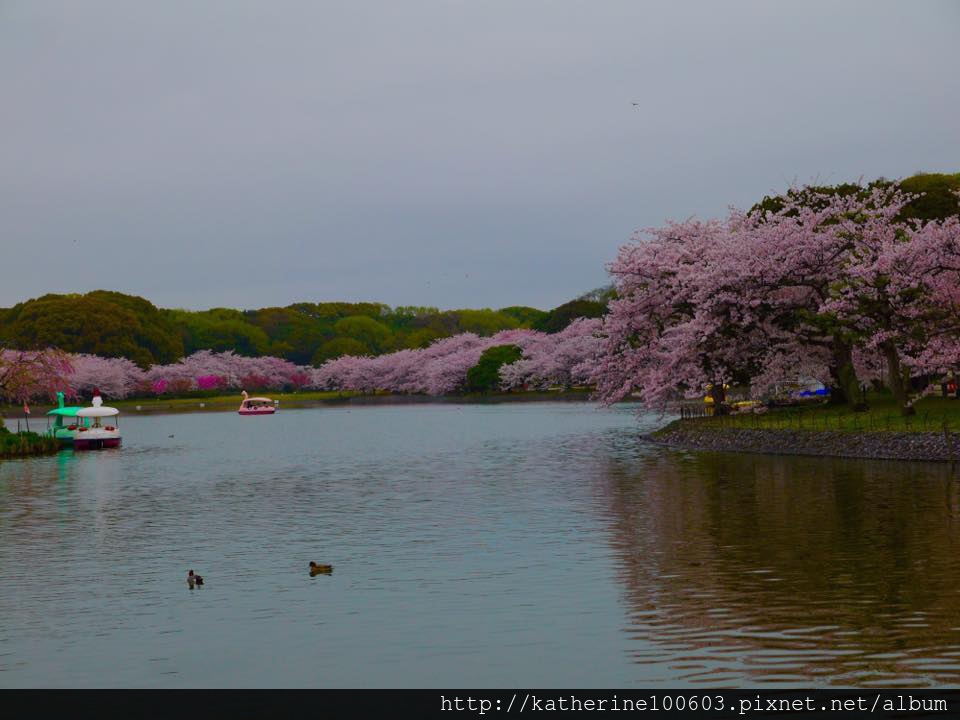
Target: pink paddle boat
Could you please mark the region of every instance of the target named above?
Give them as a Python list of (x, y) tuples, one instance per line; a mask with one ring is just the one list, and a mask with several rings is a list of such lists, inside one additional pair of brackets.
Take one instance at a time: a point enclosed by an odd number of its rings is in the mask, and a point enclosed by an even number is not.
[(274, 414), (276, 410), (274, 401), (268, 398), (262, 397), (249, 397), (246, 391), (242, 391), (243, 400), (238, 411), (240, 415), (267, 415)]

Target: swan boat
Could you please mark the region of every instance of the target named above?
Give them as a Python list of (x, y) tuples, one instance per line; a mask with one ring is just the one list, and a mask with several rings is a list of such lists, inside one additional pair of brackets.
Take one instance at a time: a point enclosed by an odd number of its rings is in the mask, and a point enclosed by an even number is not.
[(98, 405), (99, 396), (94, 398), (94, 406), (82, 408), (77, 412), (76, 417), (90, 420), (89, 426), (78, 427), (74, 437), (73, 446), (75, 450), (83, 450), (121, 447), (121, 436), (117, 421), (112, 419), (120, 414), (116, 408)]
[(242, 392), (243, 398), (238, 413), (241, 415), (270, 415), (276, 412), (275, 401), (264, 397), (249, 397), (246, 391)]
[(72, 446), (77, 431), (80, 426), (89, 425), (90, 421), (82, 418), (78, 419), (76, 413), (84, 408), (77, 406), (65, 406), (64, 392), (57, 392), (58, 406), (47, 413), (48, 421), (47, 434), (55, 439), (63, 446)]
[(65, 407), (63, 392), (57, 392), (58, 407), (46, 414), (53, 419), (53, 424), (48, 431), (61, 445), (72, 445), (75, 450), (84, 450), (120, 447), (122, 440), (117, 420), (110, 420), (119, 416), (119, 409), (103, 406), (100, 394), (94, 395), (91, 407)]

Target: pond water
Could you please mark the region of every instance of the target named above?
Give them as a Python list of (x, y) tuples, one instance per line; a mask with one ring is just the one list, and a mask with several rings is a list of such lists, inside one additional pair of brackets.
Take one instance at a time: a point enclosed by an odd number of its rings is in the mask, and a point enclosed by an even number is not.
[[(271, 418), (219, 413), (122, 418), (124, 449), (0, 462), (0, 687), (548, 687), (956, 685), (960, 679), (960, 483), (954, 469), (941, 465), (680, 452), (643, 443), (637, 435), (659, 424), (628, 405), (602, 410), (587, 402), (522, 404), (365, 406), (281, 411)], [(332, 575), (308, 576), (308, 561), (334, 564)], [(185, 580), (188, 568), (205, 576), (205, 587), (190, 590)]]

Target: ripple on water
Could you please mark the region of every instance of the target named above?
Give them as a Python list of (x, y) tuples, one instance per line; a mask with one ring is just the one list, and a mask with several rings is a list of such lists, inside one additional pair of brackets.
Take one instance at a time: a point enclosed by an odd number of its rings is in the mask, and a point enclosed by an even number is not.
[[(629, 407), (599, 410), (587, 403), (515, 405), (370, 407), (287, 411), (252, 423), (231, 413), (130, 418), (124, 425), (127, 446), (119, 452), (71, 453), (0, 464), (0, 617), (0, 685), (231, 686), (432, 686), (470, 682), (489, 686), (748, 685), (922, 686), (960, 681), (960, 575), (957, 478), (942, 466), (676, 452), (641, 443), (637, 436), (657, 419), (635, 419)], [(333, 562), (333, 575), (309, 578), (308, 561)], [(206, 587), (189, 591), (184, 576), (191, 567), (206, 577)]]

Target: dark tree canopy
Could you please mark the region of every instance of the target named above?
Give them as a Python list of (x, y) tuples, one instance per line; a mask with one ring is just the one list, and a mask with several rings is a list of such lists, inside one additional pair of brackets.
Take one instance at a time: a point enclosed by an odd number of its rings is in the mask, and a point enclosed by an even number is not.
[(344, 317), (333, 326), (338, 337), (349, 338), (357, 341), (363, 344), (376, 354), (387, 352), (393, 349), (393, 333), (389, 327), (371, 317), (363, 315)]
[(960, 193), (960, 173), (954, 174), (931, 174), (921, 173), (905, 179), (900, 184), (901, 188), (910, 194), (922, 194), (922, 196), (909, 203), (907, 207), (907, 216), (925, 221), (930, 220), (941, 220), (952, 215), (960, 215), (960, 198), (957, 193)]
[(316, 352), (312, 358), (312, 364), (318, 366), (328, 360), (334, 359), (345, 355), (360, 356), (364, 356), (373, 354), (369, 346), (356, 339), (347, 337), (338, 337), (322, 345)]
[(179, 329), (186, 354), (206, 349), (219, 352), (232, 350), (239, 354), (252, 357), (266, 354), (271, 351), (271, 340), (262, 329), (250, 323), (243, 313), (237, 310), (221, 308), (204, 311), (167, 310), (165, 312), (172, 323)]
[(514, 345), (502, 345), (489, 348), (483, 352), (477, 364), (468, 371), (466, 389), (470, 392), (487, 392), (499, 389), (500, 385), (499, 371), (503, 365), (512, 363), (522, 358), (522, 350)]
[(534, 324), (534, 328), (548, 333), (555, 333), (561, 331), (577, 318), (595, 318), (602, 317), (606, 312), (608, 303), (594, 300), (583, 300), (577, 299), (559, 306), (548, 313), (546, 317)]
[(8, 345), (22, 349), (39, 349), (54, 347), (70, 352), (96, 354), (111, 357), (125, 357), (144, 367), (154, 363), (173, 362), (184, 354), (184, 347), (178, 328), (159, 310), (145, 299), (108, 291), (95, 291), (86, 294), (60, 295), (47, 295), (18, 304), (6, 312), (0, 337)]
[(549, 313), (532, 307), (522, 306), (511, 306), (498, 310), (500, 314), (508, 316), (512, 318), (523, 328), (531, 328), (538, 322), (546, 318)]
[[(940, 220), (960, 213), (960, 173), (948, 174), (920, 173), (900, 181), (899, 185), (905, 192), (919, 196), (907, 205), (901, 217), (905, 219)], [(876, 187), (890, 187), (894, 182), (883, 178), (879, 178), (868, 184), (844, 183), (835, 185), (811, 186), (789, 190), (782, 195), (767, 196), (751, 208), (750, 212), (776, 213), (783, 209), (785, 198), (793, 198), (802, 200), (811, 207), (823, 206), (829, 197), (836, 196), (844, 197), (854, 195), (865, 197)]]

